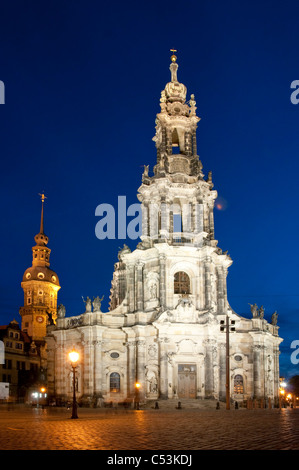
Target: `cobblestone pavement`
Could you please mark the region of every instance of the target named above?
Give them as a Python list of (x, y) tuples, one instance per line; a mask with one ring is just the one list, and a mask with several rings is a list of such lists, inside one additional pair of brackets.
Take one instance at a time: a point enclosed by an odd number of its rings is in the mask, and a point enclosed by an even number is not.
[(72, 411), (65, 408), (30, 408), (15, 406), (11, 409), (1, 405), (0, 410), (0, 450), (158, 450), (299, 450), (299, 409), (264, 409), (248, 410), (244, 409), (232, 410), (202, 410), (198, 409), (174, 410), (156, 410), (152, 409), (140, 410), (88, 409), (78, 408), (79, 420), (70, 419)]

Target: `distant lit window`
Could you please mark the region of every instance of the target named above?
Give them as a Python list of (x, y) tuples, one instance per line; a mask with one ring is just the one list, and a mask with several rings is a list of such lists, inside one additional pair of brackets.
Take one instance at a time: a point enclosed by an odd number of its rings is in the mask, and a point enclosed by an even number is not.
[(120, 376), (119, 374), (114, 372), (115, 373), (111, 373), (110, 378), (110, 392), (111, 392), (115, 393), (120, 392)]
[(174, 276), (174, 293), (177, 294), (190, 294), (190, 279), (188, 275), (184, 272), (176, 272)]

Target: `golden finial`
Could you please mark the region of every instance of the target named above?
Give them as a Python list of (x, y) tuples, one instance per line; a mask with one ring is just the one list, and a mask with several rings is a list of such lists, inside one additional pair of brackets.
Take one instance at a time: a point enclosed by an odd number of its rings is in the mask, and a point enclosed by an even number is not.
[(176, 62), (177, 58), (175, 54), (174, 53), (178, 51), (174, 49), (170, 49), (170, 50), (173, 54), (172, 53), (171, 60), (172, 62)]
[(41, 198), (42, 203), (44, 203), (44, 200), (48, 197), (45, 196), (44, 191), (41, 195), (40, 193), (38, 194), (42, 197)]

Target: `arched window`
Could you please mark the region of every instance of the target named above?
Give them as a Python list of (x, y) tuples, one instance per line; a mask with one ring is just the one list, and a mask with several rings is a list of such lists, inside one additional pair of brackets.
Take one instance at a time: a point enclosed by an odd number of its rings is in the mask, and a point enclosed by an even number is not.
[(179, 272), (175, 273), (174, 278), (174, 293), (177, 294), (190, 294), (190, 279), (188, 275), (184, 272)]
[(110, 374), (110, 392), (116, 393), (120, 392), (120, 376), (118, 373), (114, 372)]
[(244, 392), (243, 382), (243, 378), (241, 374), (240, 376), (239, 374), (234, 377), (234, 393), (237, 394), (243, 394)]

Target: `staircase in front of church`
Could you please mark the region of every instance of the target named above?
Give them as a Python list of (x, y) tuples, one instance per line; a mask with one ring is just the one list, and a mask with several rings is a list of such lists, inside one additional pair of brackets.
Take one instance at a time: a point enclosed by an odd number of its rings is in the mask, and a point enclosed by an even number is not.
[(224, 402), (219, 402), (214, 399), (185, 399), (183, 398), (181, 399), (154, 400), (151, 400), (141, 406), (141, 409), (155, 409), (156, 405), (160, 410), (186, 409), (184, 410), (191, 409), (215, 410), (218, 403), (220, 408), (221, 409), (225, 409), (226, 405)]

